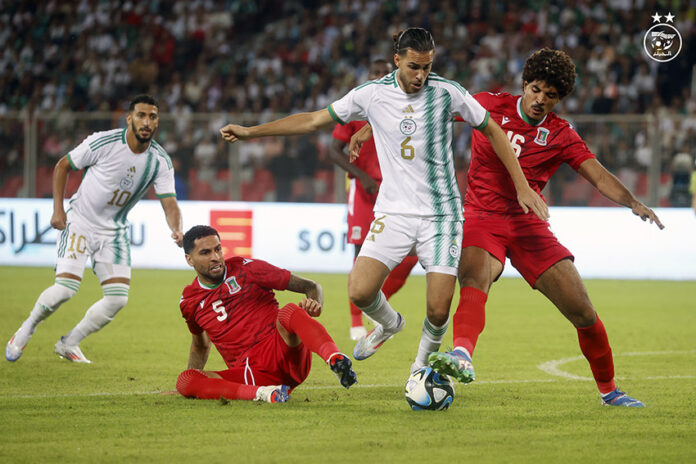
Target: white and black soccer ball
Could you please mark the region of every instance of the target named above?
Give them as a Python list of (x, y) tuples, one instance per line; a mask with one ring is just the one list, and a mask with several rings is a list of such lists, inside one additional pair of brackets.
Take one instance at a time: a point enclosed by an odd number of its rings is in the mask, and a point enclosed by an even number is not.
[(449, 377), (433, 371), (431, 367), (424, 367), (411, 374), (405, 385), (405, 396), (408, 403), (413, 410), (445, 410), (452, 404), (455, 394), (454, 385)]

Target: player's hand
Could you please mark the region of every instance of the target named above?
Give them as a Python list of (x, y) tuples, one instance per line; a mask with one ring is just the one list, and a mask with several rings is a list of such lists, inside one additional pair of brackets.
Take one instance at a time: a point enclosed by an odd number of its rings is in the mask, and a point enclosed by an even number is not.
[(180, 249), (183, 245), (183, 235), (184, 235), (182, 231), (174, 231), (171, 235), (171, 237)]
[(249, 128), (233, 124), (229, 124), (220, 129), (220, 132), (224, 140), (233, 143), (239, 140), (246, 140), (249, 136)]
[(67, 216), (65, 211), (54, 211), (50, 222), (52, 227), (58, 230), (63, 230), (66, 228)]
[(644, 221), (649, 220), (650, 224), (655, 223), (661, 231), (665, 226), (661, 222), (653, 210), (649, 208), (640, 202), (636, 202), (632, 207), (632, 212), (636, 215), (640, 217)]
[(530, 186), (517, 193), (518, 202), (526, 215), (530, 210), (541, 219), (548, 222), (550, 216), (548, 207), (541, 197)]
[(317, 301), (311, 298), (303, 298), (298, 304), (299, 307), (303, 309), (312, 317), (318, 317), (321, 313), (322, 309), (322, 305)]
[(360, 176), (359, 180), (366, 192), (371, 195), (378, 193), (379, 189), (379, 185), (376, 180), (369, 176), (370, 175), (365, 174), (365, 175)]
[(367, 141), (372, 135), (372, 130), (370, 124), (367, 124), (352, 136), (350, 141), (349, 148), (349, 158), (350, 162), (354, 162), (359, 156), (359, 153), (362, 147), (363, 143)]

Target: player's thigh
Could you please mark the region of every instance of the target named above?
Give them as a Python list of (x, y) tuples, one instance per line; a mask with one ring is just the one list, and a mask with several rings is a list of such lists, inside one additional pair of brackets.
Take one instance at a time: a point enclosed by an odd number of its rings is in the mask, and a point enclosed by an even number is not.
[(475, 246), (468, 246), (462, 250), (460, 261), (458, 278), (461, 287), (472, 287), (482, 291), (488, 293), (492, 284), (498, 279), (501, 274), (504, 267), (504, 253), (502, 261), (485, 249)]
[(472, 212), (467, 214), (463, 225), (462, 254), (460, 260), (458, 278), (461, 287), (473, 287), (485, 292), (488, 292), (492, 283), (498, 279), (504, 267), (508, 245), (510, 240), (510, 229), (509, 218), (499, 215)]
[(66, 228), (61, 231), (57, 244), (56, 275), (60, 277), (69, 277), (77, 280), (81, 280), (84, 273), (85, 264), (88, 257), (93, 254), (94, 250), (98, 247), (94, 241), (95, 232), (86, 224), (75, 220), (69, 220), (66, 225)]
[(513, 237), (508, 246), (508, 255), (512, 264), (533, 288), (537, 288), (537, 279), (558, 262), (565, 259), (573, 259), (572, 253), (560, 243), (551, 230), (548, 222), (539, 219), (532, 215), (525, 215), (513, 219)]
[(416, 254), (427, 273), (438, 273), (456, 276), (461, 252), (462, 234), (462, 222), (458, 220), (442, 220), (434, 221), (422, 219), (418, 225), (417, 233)]
[(130, 283), (131, 273), (130, 242), (125, 229), (110, 233), (103, 233), (99, 234), (99, 248), (93, 255), (94, 267), (94, 271), (102, 285), (109, 283)]
[(347, 222), (348, 228), (348, 233), (347, 242), (358, 246), (363, 243), (370, 229), (371, 224), (374, 219), (374, 212), (373, 214), (374, 203), (370, 197), (360, 189), (355, 186), (357, 183), (356, 179), (352, 179), (349, 194)]
[(536, 281), (536, 288), (544, 294), (559, 310), (567, 319), (577, 327), (585, 327), (593, 324), (596, 320), (596, 316), (583, 281), (571, 259), (566, 258), (559, 261), (542, 273)]
[(372, 258), (384, 264), (390, 271), (400, 263), (409, 253), (416, 242), (416, 234), (419, 218), (375, 212), (369, 231), (362, 245), (359, 256)]

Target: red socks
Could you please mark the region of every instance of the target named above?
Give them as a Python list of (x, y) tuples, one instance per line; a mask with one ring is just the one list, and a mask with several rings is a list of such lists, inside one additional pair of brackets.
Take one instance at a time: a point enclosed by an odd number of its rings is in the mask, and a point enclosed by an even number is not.
[(589, 362), (594, 378), (598, 386), (600, 393), (605, 394), (610, 392), (616, 389), (614, 378), (614, 369), (612, 353), (605, 328), (601, 320), (597, 317), (596, 323), (591, 326), (577, 329), (579, 344), (583, 354)]
[(358, 327), (363, 326), (362, 311), (349, 300), (349, 304), (351, 317), (351, 327)]
[(465, 287), (460, 289), (460, 298), (458, 306), (453, 318), (453, 343), (454, 347), (460, 346), (466, 348), (472, 357), (478, 337), (483, 330), (485, 325), (485, 304), (487, 300), (487, 293), (472, 287)]
[(418, 262), (417, 256), (406, 256), (402, 262), (391, 271), (384, 283), (382, 287), (382, 290), (386, 298), (388, 299), (400, 289), (405, 283), (412, 269)]
[(177, 379), (176, 389), (182, 396), (203, 399), (217, 399), (221, 397), (234, 400), (254, 400), (258, 386), (241, 384), (218, 378), (208, 378), (202, 371), (194, 369), (189, 369), (182, 372)]
[(335, 343), (322, 324), (312, 318), (301, 308), (298, 305), (290, 303), (279, 310), (278, 319), (282, 326), (288, 331), (297, 335), (308, 349), (313, 352), (318, 354), (323, 360), (328, 361), (330, 355), (340, 351)]

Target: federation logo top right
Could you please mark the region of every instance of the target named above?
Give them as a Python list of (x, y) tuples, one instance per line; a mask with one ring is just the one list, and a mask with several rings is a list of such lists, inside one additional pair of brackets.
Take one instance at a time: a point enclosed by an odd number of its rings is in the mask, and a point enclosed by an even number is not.
[(645, 35), (643, 41), (644, 50), (650, 58), (658, 62), (667, 62), (673, 60), (680, 53), (682, 46), (682, 38), (677, 28), (673, 25), (675, 16), (670, 13), (666, 15), (660, 15), (656, 13), (652, 16), (653, 24), (648, 30)]

